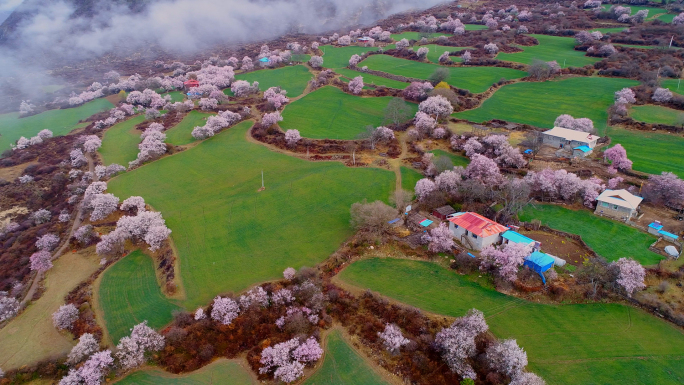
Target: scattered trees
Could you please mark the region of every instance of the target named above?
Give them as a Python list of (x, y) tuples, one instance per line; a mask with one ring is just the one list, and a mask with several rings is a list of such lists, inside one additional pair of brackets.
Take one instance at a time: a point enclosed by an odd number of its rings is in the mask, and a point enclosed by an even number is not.
[(70, 329), (75, 321), (78, 319), (79, 312), (75, 305), (70, 303), (71, 304), (62, 305), (56, 312), (52, 314), (53, 323), (55, 327), (60, 330), (65, 329)]
[(0, 322), (13, 318), (18, 312), (20, 305), (19, 301), (15, 297), (8, 296), (6, 292), (0, 292)]
[(429, 250), (434, 253), (447, 252), (451, 251), (454, 245), (453, 235), (450, 230), (448, 226), (444, 223), (440, 223), (439, 226), (431, 230), (429, 234)]
[(314, 68), (321, 68), (321, 67), (323, 63), (323, 59), (321, 56), (317, 56), (315, 55), (310, 57), (309, 64)]
[(402, 98), (394, 97), (389, 102), (384, 110), (384, 120), (383, 124), (391, 124), (395, 126), (395, 127), (407, 121), (411, 118), (411, 109), (409, 105)]
[(53, 265), (51, 259), (51, 254), (47, 251), (42, 250), (35, 253), (30, 256), (30, 266), (31, 270), (42, 272), (49, 270)]
[(604, 151), (604, 158), (611, 161), (610, 169), (616, 170), (618, 169), (622, 170), (626, 170), (631, 169), (632, 165), (632, 161), (627, 158), (626, 151), (620, 144), (616, 144), (616, 145)]
[(350, 210), (351, 218), (350, 223), (352, 227), (357, 230), (375, 234), (381, 234), (389, 229), (388, 222), (397, 217), (397, 210), (381, 201), (370, 202), (365, 201), (353, 203)]
[(439, 95), (429, 97), (424, 101), (420, 103), (419, 107), (419, 111), (423, 112), (429, 115), (433, 116), (438, 119), (445, 118), (453, 113), (453, 108), (451, 104), (444, 96)]
[(410, 342), (410, 340), (404, 337), (401, 331), (397, 325), (393, 324), (387, 324), (383, 332), (378, 332), (378, 336), (383, 342), (384, 348), (393, 354), (398, 353), (401, 347), (404, 346)]
[(85, 333), (80, 336), (79, 341), (71, 350), (68, 356), (67, 364), (72, 365), (79, 363), (92, 354), (96, 352), (99, 348), (99, 343), (91, 333)]
[(295, 129), (290, 129), (285, 132), (285, 139), (288, 146), (293, 147), (301, 140), (301, 136), (299, 131)]
[(363, 89), (364, 85), (362, 76), (357, 76), (352, 79), (349, 83), (349, 88), (352, 93), (358, 95)]
[(623, 288), (629, 297), (637, 290), (645, 288), (644, 280), (645, 278), (645, 269), (639, 263), (632, 259), (625, 258), (621, 258), (617, 261), (612, 263), (612, 265), (616, 266), (618, 270), (618, 274), (616, 282)]
[(435, 343), (441, 351), (443, 358), (451, 370), (466, 378), (476, 379), (476, 373), (468, 361), (473, 357), (476, 352), (475, 338), (488, 330), (488, 326), (484, 318), (484, 314), (480, 311), (476, 309), (471, 309), (465, 316), (458, 318), (450, 327), (442, 329), (435, 337)]
[(481, 270), (487, 270), (493, 268), (496, 270), (497, 275), (506, 280), (512, 282), (516, 280), (519, 267), (523, 265), (525, 259), (532, 251), (531, 246), (518, 243), (508, 243), (498, 247), (491, 246), (486, 246), (481, 252), (482, 261), (480, 266)]
[(240, 309), (238, 303), (231, 299), (218, 296), (214, 300), (214, 301), (211, 313), (211, 318), (216, 321), (224, 325), (230, 325), (235, 318), (239, 315)]
[(122, 338), (117, 346), (117, 351), (115, 355), (118, 360), (121, 367), (125, 369), (131, 369), (140, 366), (145, 360), (145, 353), (159, 351), (165, 346), (165, 338), (147, 325), (147, 320), (134, 326), (130, 335)]
[(570, 115), (566, 114), (562, 114), (555, 119), (554, 126), (566, 128), (580, 131), (590, 133), (596, 133), (593, 123), (594, 122), (587, 118), (574, 118)]

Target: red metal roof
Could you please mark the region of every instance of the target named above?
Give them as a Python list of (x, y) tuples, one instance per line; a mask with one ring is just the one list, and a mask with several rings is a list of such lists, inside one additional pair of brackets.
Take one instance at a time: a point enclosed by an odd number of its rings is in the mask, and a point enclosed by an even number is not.
[(471, 212), (467, 212), (463, 214), (455, 217), (447, 219), (451, 222), (466, 229), (476, 235), (484, 238), (492, 235), (499, 234), (508, 230), (508, 228), (498, 223), (484, 217), (476, 213)]
[(190, 80), (184, 82), (184, 85), (188, 87), (195, 87), (199, 86), (199, 82), (198, 81), (194, 79), (190, 79)]

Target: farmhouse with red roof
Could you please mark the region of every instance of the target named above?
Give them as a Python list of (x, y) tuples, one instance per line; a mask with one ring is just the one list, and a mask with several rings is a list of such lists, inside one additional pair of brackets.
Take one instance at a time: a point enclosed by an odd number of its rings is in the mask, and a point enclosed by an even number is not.
[(448, 218), (449, 223), (449, 227), (454, 237), (461, 243), (470, 248), (478, 251), (489, 245), (496, 244), (502, 240), (501, 234), (509, 230), (508, 228), (500, 224), (473, 212), (467, 212), (463, 213), (458, 213), (453, 215)]

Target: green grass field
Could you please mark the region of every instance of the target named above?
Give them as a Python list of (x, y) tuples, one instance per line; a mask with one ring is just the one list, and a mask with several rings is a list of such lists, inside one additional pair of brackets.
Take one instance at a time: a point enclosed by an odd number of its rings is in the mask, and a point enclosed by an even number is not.
[[(345, 76), (349, 78), (353, 78), (357, 76), (362, 76), (365, 84), (370, 84), (380, 86), (380, 85), (391, 88), (400, 89), (405, 89), (410, 83), (403, 82), (374, 75), (344, 68), (340, 68), (335, 70), (335, 72), (341, 75)], [(342, 81), (348, 82), (349, 81), (343, 78), (342, 77)]]
[(484, 312), (491, 331), (499, 338), (515, 338), (528, 354), (529, 369), (539, 374), (550, 384), (680, 384), (684, 379), (684, 366), (681, 361), (684, 354), (684, 333), (674, 326), (641, 310), (618, 304), (600, 304), (546, 305), (533, 303), (505, 295), (480, 285), (457, 273), (430, 262), (374, 258), (353, 263), (339, 274), (340, 279), (362, 289), (368, 289), (430, 312), (456, 317), (461, 316), (469, 309), (476, 308)]
[(438, 68), (446, 68), (450, 71), (450, 76), (446, 81), (452, 86), (468, 90), (474, 93), (480, 93), (485, 91), (493, 84), (497, 82), (502, 78), (511, 79), (520, 78), (526, 76), (525, 72), (508, 68), (494, 67), (445, 67), (429, 63), (413, 61), (394, 57), (386, 55), (372, 55), (361, 63), (359, 66), (368, 66), (370, 69), (413, 78), (426, 79)]
[(106, 98), (99, 98), (78, 107), (59, 110), (49, 110), (36, 115), (23, 118), (19, 118), (19, 112), (0, 114), (0, 153), (10, 148), (10, 144), (15, 144), (18, 139), (23, 136), (27, 138), (33, 137), (40, 131), (44, 129), (48, 129), (52, 131), (54, 136), (63, 136), (75, 129), (78, 125), (80, 120), (83, 120), (99, 112), (107, 110), (114, 106)]
[(417, 181), (425, 177), (417, 171), (412, 168), (401, 166), (400, 170), (402, 181), (402, 189), (412, 192), (414, 191)]
[(139, 370), (128, 375), (115, 383), (119, 385), (189, 385), (196, 384), (211, 385), (215, 384), (228, 385), (245, 385), (255, 383), (248, 371), (235, 361), (221, 358), (196, 371), (190, 373), (179, 375), (175, 375), (155, 368)]
[[(438, 64), (439, 62), (439, 58), (445, 51), (449, 52), (453, 52), (468, 49), (474, 49), (470, 47), (458, 47), (442, 46), (434, 44), (427, 44), (429, 45), (417, 46), (412, 47), (412, 50), (415, 51), (422, 47), (426, 47), (429, 49), (427, 57), (430, 62)], [(460, 62), (463, 60), (458, 56), (449, 56), (453, 62)]]
[(435, 33), (417, 32), (407, 31), (409, 32), (404, 32), (397, 34), (392, 34), (391, 37), (394, 41), (399, 41), (403, 39), (419, 41), (424, 37), (428, 39), (436, 38), (441, 36), (445, 36), (449, 37), (453, 34), (445, 32), (439, 33)]
[(609, 27), (607, 28), (600, 28), (590, 29), (589, 32), (598, 31), (602, 32), (604, 34), (616, 34), (621, 32), (628, 28), (624, 27)]
[(485, 30), (489, 28), (485, 25), (475, 24), (464, 24), (466, 32), (467, 31), (472, 31)]
[[(265, 69), (243, 74), (239, 74), (234, 77), (238, 80), (243, 80), (251, 82), (258, 81), (260, 90), (264, 91), (271, 87), (280, 87), (286, 90), (288, 97), (297, 97), (303, 93), (309, 81), (313, 76), (304, 65), (297, 65), (295, 66), (287, 66), (275, 69)], [(229, 95), (233, 95), (229, 88), (223, 92)]]
[[(394, 186), (394, 173), (374, 168), (353, 169), (333, 162), (311, 162), (271, 151), (259, 144), (248, 142), (245, 136), (252, 123), (247, 121), (204, 141), (195, 147), (118, 176), (109, 182), (108, 191), (120, 197), (139, 195), (163, 214), (179, 253), (182, 279), (187, 298), (183, 305), (188, 309), (207, 304), (216, 294), (243, 290), (256, 283), (279, 278), (286, 267), (313, 266), (326, 258), (352, 233), (349, 223), (349, 209), (352, 203), (363, 200), (387, 199)], [(266, 189), (259, 193), (263, 169)]]
[(636, 81), (624, 79), (593, 77), (577, 77), (559, 81), (533, 82), (518, 83), (504, 86), (482, 104), (479, 108), (454, 114), (455, 117), (476, 122), (484, 122), (495, 118), (518, 123), (523, 123), (545, 128), (552, 128), (555, 120), (560, 114), (569, 114), (576, 118), (585, 117), (592, 119), (599, 133), (604, 134), (607, 123), (607, 109), (613, 103), (614, 92), (623, 88), (638, 85)]
[(629, 159), (633, 161), (633, 169), (652, 174), (659, 174), (665, 171), (672, 172), (684, 179), (684, 159), (680, 156), (672, 156), (672, 154), (679, 154), (684, 146), (684, 138), (678, 135), (662, 133), (641, 131), (634, 131), (617, 128), (608, 128), (608, 134), (611, 138), (613, 144), (619, 143), (626, 149)]
[(116, 344), (123, 337), (129, 334), (132, 327), (141, 322), (147, 320), (150, 327), (158, 329), (169, 323), (172, 319), (172, 312), (180, 308), (168, 300), (161, 292), (156, 279), (153, 260), (140, 251), (136, 250), (113, 265), (105, 271), (100, 282), (98, 294), (100, 307), (104, 313), (104, 321), (112, 342)]
[(325, 349), (324, 361), (321, 367), (302, 384), (307, 385), (342, 385), (346, 384), (365, 385), (372, 385), (387, 384), (387, 382), (366, 363), (364, 359), (345, 342), (338, 330), (332, 330), (327, 337), (327, 343)]
[(558, 230), (580, 235), (585, 242), (597, 253), (609, 261), (615, 261), (622, 257), (632, 257), (643, 265), (653, 265), (664, 259), (661, 255), (651, 252), (648, 248), (656, 239), (653, 235), (647, 234), (625, 224), (598, 216), (587, 210), (572, 210), (556, 205), (537, 204), (527, 206), (520, 216), (520, 220), (528, 222), (537, 219), (545, 225)]
[(453, 162), (454, 166), (461, 166), (466, 167), (470, 162), (469, 158), (465, 157), (465, 156), (449, 152), (439, 149), (435, 149), (428, 152), (435, 154), (434, 158), (435, 160), (439, 157), (444, 156), (448, 157)]
[(178, 102), (182, 102), (185, 98), (185, 94), (181, 91), (163, 92), (157, 92), (163, 97), (167, 95), (171, 96), (171, 102), (173, 103)]
[[(364, 98), (348, 94), (335, 87), (326, 86), (311, 93), (285, 107), (283, 114), (283, 121), (279, 123), (283, 130), (292, 129), (298, 129), (303, 137), (320, 139), (324, 138), (349, 140), (356, 138), (358, 134), (365, 131), (365, 126), (372, 125), (376, 127), (381, 125), (384, 117), (384, 109), (393, 97), (380, 97)], [(417, 104), (409, 103), (412, 109), (411, 116), (417, 111)]]
[[(674, 18), (675, 14), (668, 14), (666, 9), (662, 8), (645, 6), (639, 6), (624, 4), (623, 6), (629, 7), (631, 10), (631, 15), (635, 15), (638, 11), (643, 10), (648, 10), (648, 14), (646, 20), (652, 20), (656, 19), (655, 15), (659, 16), (656, 18), (666, 23), (671, 23), (673, 18)], [(607, 4), (602, 6), (606, 11), (613, 5)]]
[(166, 142), (178, 146), (191, 143), (195, 141), (191, 134), (193, 129), (197, 126), (204, 126), (206, 123), (206, 119), (215, 114), (200, 112), (202, 111), (193, 110), (188, 113), (177, 125), (165, 131), (167, 137)]
[(337, 47), (330, 45), (325, 45), (318, 48), (324, 52), (323, 58), (324, 60), (323, 67), (335, 69), (340, 68), (348, 67), (350, 58), (355, 54), (362, 55), (367, 52), (372, 51), (377, 51), (379, 47), (361, 47), (357, 46)]
[(601, 59), (585, 56), (585, 52), (574, 50), (575, 44), (575, 38), (543, 35), (530, 35), (538, 40), (539, 44), (535, 46), (518, 46), (524, 51), (517, 53), (500, 53), (495, 57), (500, 60), (515, 62), (526, 64), (531, 64), (536, 60), (541, 60), (546, 62), (555, 60), (562, 68), (571, 67), (581, 67), (592, 64)]
[(670, 90), (675, 93), (677, 93), (681, 95), (684, 95), (684, 84), (680, 83), (680, 79), (664, 79), (666, 80), (661, 80), (661, 87), (666, 88)]
[(684, 111), (674, 109), (657, 105), (641, 105), (637, 106), (631, 106), (629, 114), (634, 120), (649, 123), (662, 124), (674, 126), (680, 124), (678, 121), (684, 122)]
[(145, 121), (145, 115), (138, 115), (116, 124), (108, 128), (105, 133), (102, 141), (102, 145), (98, 151), (102, 157), (105, 165), (109, 165), (115, 163), (127, 167), (129, 162), (135, 160), (139, 151), (138, 145), (141, 143), (140, 131), (136, 130), (135, 126)]

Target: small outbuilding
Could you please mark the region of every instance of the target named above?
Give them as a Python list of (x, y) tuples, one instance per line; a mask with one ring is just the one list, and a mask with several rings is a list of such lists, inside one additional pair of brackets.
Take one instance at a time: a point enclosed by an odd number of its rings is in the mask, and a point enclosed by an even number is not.
[(196, 79), (190, 79), (184, 82), (184, 84), (185, 88), (188, 89), (196, 87), (199, 87), (200, 84), (198, 80)]
[(521, 234), (513, 230), (509, 230), (502, 234), (503, 244), (512, 243), (517, 243), (527, 245), (534, 248), (537, 243), (536, 241)]
[(447, 205), (440, 207), (433, 210), (432, 215), (441, 220), (446, 220), (449, 215), (454, 214), (457, 212), (454, 208), (448, 205)]
[(675, 234), (665, 231), (663, 226), (660, 221), (655, 221), (651, 223), (647, 227), (648, 232), (654, 235), (661, 237), (666, 240), (670, 242), (679, 242), (679, 237)]
[(467, 247), (478, 251), (487, 246), (498, 243), (502, 240), (501, 234), (509, 230), (508, 228), (498, 223), (473, 212), (452, 214), (448, 219), (450, 229), (454, 238), (456, 239)]
[(544, 284), (546, 283), (543, 273), (553, 267), (555, 260), (553, 257), (540, 251), (535, 251), (525, 259), (524, 266), (528, 267), (539, 274)]
[(595, 214), (603, 215), (622, 220), (627, 220), (633, 217), (637, 214), (637, 209), (643, 198), (634, 195), (624, 189), (616, 190), (611, 190), (607, 189), (600, 194), (597, 198), (597, 206), (595, 210)]
[(599, 137), (586, 132), (559, 127), (555, 127), (542, 133), (542, 140), (543, 144), (556, 148), (570, 148), (574, 149), (583, 146), (587, 146), (591, 151), (596, 145)]
[(589, 155), (593, 152), (592, 148), (589, 147), (585, 145), (573, 148), (573, 157), (583, 158)]

